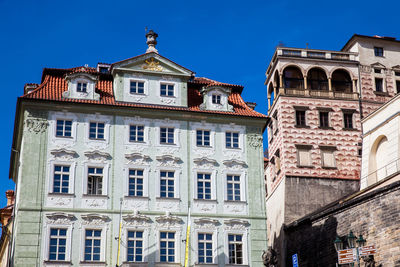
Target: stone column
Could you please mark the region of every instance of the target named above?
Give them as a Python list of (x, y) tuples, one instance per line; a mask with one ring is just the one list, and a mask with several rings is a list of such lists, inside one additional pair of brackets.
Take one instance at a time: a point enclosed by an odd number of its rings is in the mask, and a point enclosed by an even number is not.
[(357, 92), (356, 87), (356, 79), (353, 79), (352, 82), (352, 92), (354, 92), (352, 93)]
[(283, 78), (283, 74), (279, 74), (279, 79), (280, 83), (279, 92), (282, 94), (284, 94)]
[(303, 79), (304, 79), (303, 86), (305, 91), (305, 95), (308, 96), (310, 95), (310, 91), (308, 89), (307, 80), (307, 76), (304, 76)]
[(332, 88), (332, 84), (331, 77), (328, 78), (328, 83), (329, 95), (330, 97), (334, 97), (333, 89)]

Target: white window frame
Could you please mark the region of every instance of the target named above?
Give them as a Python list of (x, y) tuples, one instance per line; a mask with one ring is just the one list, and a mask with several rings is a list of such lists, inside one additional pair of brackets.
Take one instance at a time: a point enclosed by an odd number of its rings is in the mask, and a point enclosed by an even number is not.
[[(247, 202), (247, 176), (245, 172), (243, 171), (235, 171), (227, 170), (223, 172), (224, 178), (224, 201), (229, 202)], [(234, 200), (228, 200), (227, 183), (227, 175), (240, 176), (240, 201)]]
[[(91, 140), (101, 140), (101, 141), (106, 139), (105, 133), (106, 123), (102, 121), (89, 121), (89, 126), (88, 138)], [(90, 132), (91, 126), (90, 126), (91, 124), (95, 124), (96, 126), (95, 131), (96, 137), (90, 137)], [(99, 134), (99, 124), (103, 124), (104, 125), (103, 132), (103, 138), (99, 138), (98, 136)]]
[[(245, 133), (245, 126), (237, 125), (233, 123), (226, 125), (222, 125), (220, 129), (221, 129), (221, 144), (223, 144), (223, 150), (228, 151), (233, 151), (244, 152), (245, 146), (245, 139), (244, 141)], [(238, 148), (234, 148), (226, 147), (226, 132), (238, 132), (239, 134), (239, 146)]]
[[(157, 198), (161, 199), (165, 201), (171, 200), (180, 199), (180, 176), (181, 170), (180, 168), (164, 167), (166, 168), (160, 167), (156, 169), (157, 179)], [(174, 172), (174, 198), (162, 197), (161, 196), (160, 188), (161, 184), (160, 182), (161, 180), (161, 171)]]
[[(240, 132), (234, 131), (226, 131), (225, 134), (225, 148), (228, 149), (239, 149), (241, 148), (240, 141)], [(228, 148), (227, 143), (227, 134), (230, 133), (231, 135), (230, 142), (231, 140), (231, 144), (232, 146), (234, 144), (233, 139), (234, 141), (233, 134), (237, 134), (238, 136), (238, 147), (230, 146)]]
[[(125, 247), (121, 247), (122, 251), (122, 262), (127, 262), (127, 244), (128, 231), (142, 231), (143, 233), (143, 259), (140, 263), (147, 263), (148, 261), (149, 247), (148, 243), (149, 237), (149, 232), (148, 228), (132, 226), (127, 226), (122, 230), (121, 241), (122, 239), (125, 243), (126, 241), (126, 246)], [(138, 263), (138, 262), (133, 261), (135, 262), (129, 262), (130, 263)]]
[[(180, 94), (176, 91), (178, 91), (178, 83), (169, 81), (165, 81), (161, 80), (162, 81), (159, 81), (158, 91), (158, 95), (162, 98), (166, 97), (167, 98), (175, 98)], [(172, 85), (173, 87), (173, 94), (172, 96), (166, 95), (162, 95), (161, 92), (161, 86), (164, 85)], [(165, 92), (168, 92), (168, 88), (167, 91)]]
[(65, 260), (63, 261), (58, 261), (50, 260), (53, 262), (67, 262), (71, 261), (72, 241), (72, 236), (73, 224), (55, 224), (51, 223), (49, 224), (45, 224), (44, 229), (45, 237), (42, 241), (43, 247), (43, 257), (44, 261), (50, 261), (49, 257), (50, 241), (50, 232), (52, 228), (59, 228), (67, 229), (66, 241), (66, 245)]
[[(149, 144), (149, 139), (150, 123), (149, 119), (145, 119), (138, 116), (134, 117), (125, 117), (124, 120), (124, 127), (125, 135), (124, 139), (125, 141), (125, 145), (132, 146), (148, 146)], [(130, 127), (131, 125), (144, 126), (144, 139), (142, 143), (142, 141), (134, 142), (130, 141)]]
[[(75, 93), (80, 95), (85, 96), (89, 95), (89, 92), (94, 91), (94, 83), (88, 79), (79, 78), (73, 81), (72, 80), (73, 86), (73, 90), (74, 88)], [(86, 83), (86, 91), (78, 91), (78, 83)]]
[[(137, 79), (131, 78), (130, 80), (129, 78), (128, 89), (128, 94), (132, 95), (133, 96), (146, 96), (147, 94), (147, 84), (146, 86), (147, 81), (143, 79)], [(136, 89), (138, 89), (138, 83), (143, 83), (143, 93), (132, 93), (131, 90), (131, 83), (133, 82), (137, 82)]]
[[(65, 195), (70, 194), (74, 194), (75, 174), (76, 162), (67, 161), (53, 160), (51, 160), (49, 166), (49, 170), (48, 174), (49, 178), (48, 179), (48, 183), (49, 187), (48, 188), (48, 192), (51, 193)], [(54, 178), (54, 169), (56, 165), (68, 166), (70, 167), (69, 180), (68, 193), (63, 193), (53, 192)]]
[[(148, 166), (129, 164), (124, 168), (125, 183), (124, 190), (124, 196), (127, 197), (138, 197), (140, 198), (149, 196), (148, 189), (148, 182), (150, 170), (149, 166)], [(129, 170), (132, 170), (130, 169), (143, 170), (143, 196), (129, 196)]]
[[(88, 225), (86, 225), (82, 227), (81, 240), (81, 249), (82, 247), (81, 256), (81, 262), (88, 263), (98, 263), (105, 262), (105, 257), (107, 242), (106, 244), (107, 238), (107, 229), (106, 225), (102, 226)], [(86, 234), (86, 230), (100, 230), (101, 232), (100, 255), (100, 260), (98, 261), (85, 261), (85, 246)]]
[[(155, 121), (155, 133), (156, 145), (162, 147), (180, 147), (180, 124), (178, 121), (172, 120), (166, 119), (168, 120), (159, 120)], [(169, 144), (161, 143), (160, 136), (161, 138), (160, 132), (161, 134), (161, 128), (174, 128), (174, 142), (173, 144)]]
[[(127, 127), (129, 128), (128, 139), (130, 143), (145, 143), (145, 136), (146, 126), (142, 124), (131, 124)], [(136, 127), (136, 139), (138, 139), (138, 131), (139, 133), (138, 127), (143, 127), (143, 139), (142, 141), (136, 140), (131, 140), (131, 127)]]
[[(218, 93), (212, 93), (211, 96), (211, 103), (214, 105), (220, 105), (224, 104), (222, 102), (222, 95)], [(214, 101), (214, 97), (216, 98), (216, 102), (215, 104)], [(219, 103), (217, 103), (218, 101), (217, 101), (218, 99), (219, 98)]]
[[(193, 199), (196, 201), (210, 201), (214, 200), (215, 201), (217, 197), (216, 194), (216, 187), (217, 187), (216, 183), (216, 179), (217, 171), (215, 168), (211, 169), (199, 168), (194, 168), (192, 172), (193, 182), (194, 180), (193, 191)], [(200, 173), (206, 173), (211, 174), (211, 199), (198, 199), (197, 196), (197, 174)]]
[[(55, 136), (58, 138), (72, 138), (72, 130), (73, 120), (71, 119), (56, 119), (55, 124)], [(65, 122), (67, 121), (71, 121), (71, 136), (65, 136), (66, 131), (65, 130)], [(64, 122), (63, 125), (63, 132), (62, 130), (63, 135), (57, 135), (57, 133), (58, 121), (62, 121)]]
[[(87, 94), (89, 85), (89, 82), (85, 80), (80, 80), (82, 79), (76, 81), (76, 92), (79, 93)], [(86, 86), (85, 91), (78, 91), (79, 84), (84, 85), (82, 84), (86, 84)]]
[[(196, 123), (190, 123), (191, 137), (192, 146), (192, 150), (193, 152), (206, 151), (210, 151), (210, 152), (215, 150), (215, 138), (216, 132), (215, 130), (217, 126), (214, 124), (207, 123), (203, 121), (199, 123), (195, 122)], [(197, 130), (203, 130), (210, 131), (210, 146), (197, 146)]]
[[(108, 163), (95, 163), (88, 162), (84, 163), (83, 183), (83, 195), (86, 197), (91, 197), (108, 196), (108, 186), (109, 172), (110, 164)], [(92, 168), (90, 167), (97, 168), (103, 168), (103, 173), (102, 190), (102, 194), (100, 195), (88, 195), (88, 168)]]
[[(212, 230), (200, 228), (195, 230), (195, 236), (194, 240), (195, 244), (194, 244), (193, 248), (195, 248), (195, 264), (217, 264), (218, 262), (218, 233), (217, 229)], [(199, 263), (198, 260), (198, 253), (199, 249), (198, 244), (199, 244), (198, 235), (199, 233), (206, 234), (212, 234), (212, 242), (213, 250), (212, 248), (213, 254), (213, 258), (212, 263)]]
[[(227, 230), (226, 229), (224, 238), (225, 250), (225, 264), (228, 266), (233, 266), (248, 265), (248, 232), (245, 230)], [(236, 265), (236, 264), (229, 263), (229, 244), (228, 235), (230, 235), (231, 234), (238, 235), (242, 235), (243, 251), (243, 263), (241, 264)]]
[[(101, 144), (105, 145), (109, 144), (110, 136), (110, 132), (111, 118), (112, 117), (103, 115), (96, 114), (94, 115), (88, 115), (86, 116), (85, 125), (85, 143), (90, 146), (90, 145), (94, 145)], [(102, 123), (104, 123), (104, 139), (93, 139), (89, 138), (90, 132), (90, 124), (91, 122)]]
[[(195, 141), (194, 143), (196, 147), (205, 147), (205, 148), (209, 147), (213, 147), (213, 133), (211, 129), (206, 129), (198, 128), (194, 130), (195, 137)], [(202, 143), (204, 143), (204, 131), (209, 131), (209, 145), (198, 145), (197, 142), (197, 131), (202, 131)]]
[[(75, 114), (64, 112), (55, 112), (50, 115), (50, 124), (52, 124), (50, 128), (51, 129), (49, 132), (50, 137), (49, 139), (54, 141), (52, 142), (56, 143), (60, 142), (75, 143), (76, 141), (77, 121), (77, 117)], [(71, 120), (72, 122), (71, 137), (56, 136), (57, 120)]]
[(160, 259), (160, 232), (174, 232), (175, 234), (175, 238), (174, 236), (175, 242), (175, 253), (174, 257), (175, 259), (174, 263), (179, 263), (181, 259), (180, 260), (181, 241), (182, 237), (181, 236), (181, 232), (180, 228), (176, 228), (173, 227), (169, 228), (161, 228), (157, 229), (156, 235), (157, 249), (156, 255), (157, 261), (158, 263), (167, 264), (172, 262), (161, 262)]
[[(176, 144), (175, 127), (169, 127), (161, 126), (159, 130), (159, 143), (162, 145), (174, 145)], [(167, 129), (166, 132), (166, 137), (165, 137), (167, 142), (161, 142), (161, 129)], [(170, 130), (171, 128), (172, 130), (173, 137), (173, 141), (172, 143), (168, 142), (169, 137), (168, 137)]]

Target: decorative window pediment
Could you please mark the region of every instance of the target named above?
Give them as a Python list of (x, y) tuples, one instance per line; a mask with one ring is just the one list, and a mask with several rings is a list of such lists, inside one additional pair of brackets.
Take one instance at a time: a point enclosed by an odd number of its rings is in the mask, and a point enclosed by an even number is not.
[(220, 224), (218, 220), (213, 219), (209, 218), (201, 218), (194, 220), (194, 222), (197, 228), (206, 229), (214, 230)]
[(106, 152), (102, 152), (97, 150), (93, 151), (88, 151), (84, 152), (84, 154), (88, 159), (88, 160), (96, 162), (104, 162), (111, 159), (111, 155), (110, 154)]
[(195, 164), (202, 167), (209, 167), (211, 168), (215, 166), (218, 166), (218, 162), (216, 160), (205, 157), (200, 157), (202, 158), (195, 158), (194, 161)]
[(108, 222), (110, 221), (110, 219), (109, 217), (105, 215), (95, 214), (88, 214), (86, 215), (81, 215), (82, 220), (83, 218), (82, 224), (91, 225), (103, 225)]
[(386, 67), (382, 64), (378, 62), (371, 64), (371, 67), (374, 68), (381, 69), (385, 69)]
[(96, 83), (98, 79), (97, 75), (93, 75), (85, 72), (86, 70), (83, 66), (81, 71), (80, 71), (69, 74), (67, 74), (65, 78), (68, 83), (68, 91), (63, 92), (63, 97), (66, 98), (84, 99), (93, 100), (99, 100), (100, 96), (95, 90)]
[(122, 217), (126, 225), (135, 226), (142, 226), (147, 224), (151, 222), (151, 221), (150, 217), (143, 215), (136, 211), (132, 214), (126, 215)]
[(156, 221), (160, 226), (161, 227), (177, 227), (184, 223), (183, 222), (182, 219), (176, 216), (172, 216), (168, 211), (166, 214), (166, 215), (156, 217)]
[(151, 158), (147, 155), (145, 155), (141, 153), (127, 153), (129, 154), (125, 154), (125, 158), (130, 162), (128, 163), (139, 164), (149, 164), (147, 163), (151, 161)]
[(167, 154), (166, 155), (158, 156), (156, 158), (160, 165), (163, 166), (174, 166), (182, 162), (181, 158), (177, 157)]
[(226, 225), (226, 229), (233, 230), (243, 230), (247, 229), (250, 225), (250, 223), (249, 222), (245, 220), (235, 219), (228, 219), (230, 220), (225, 220), (224, 223)]
[(60, 149), (54, 149), (50, 151), (50, 155), (51, 153), (55, 159), (60, 160), (71, 160), (77, 157), (78, 157), (78, 155), (75, 151), (69, 150), (62, 148)]
[(203, 103), (200, 105), (200, 109), (207, 110), (231, 111), (233, 111), (233, 106), (229, 105), (228, 102), (228, 98), (231, 93), (231, 89), (226, 87), (216, 86), (205, 86), (201, 91), (201, 92), (203, 96)]
[(46, 216), (49, 224), (72, 224), (72, 222), (76, 219), (74, 215), (60, 212), (56, 212), (56, 213), (47, 214)]
[(225, 166), (232, 169), (237, 168), (246, 168), (247, 166), (247, 165), (244, 161), (233, 159), (229, 159), (231, 160), (224, 160), (223, 163)]

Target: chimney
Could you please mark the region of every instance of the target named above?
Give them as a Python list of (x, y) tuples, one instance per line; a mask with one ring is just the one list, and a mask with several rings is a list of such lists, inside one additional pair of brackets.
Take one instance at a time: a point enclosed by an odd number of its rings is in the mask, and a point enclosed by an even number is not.
[(13, 204), (14, 204), (14, 191), (12, 190), (7, 190), (6, 193), (7, 202), (7, 206), (9, 206)]
[(24, 94), (30, 93), (31, 92), (36, 89), (39, 85), (40, 84), (32, 83), (27, 83), (26, 85), (25, 83), (24, 90)]
[(257, 105), (255, 102), (246, 102), (246, 105), (253, 110), (254, 110)]
[(146, 42), (148, 46), (146, 53), (150, 53), (153, 52), (158, 53), (158, 51), (155, 47), (157, 43), (156, 37), (157, 38), (158, 36), (159, 35), (152, 30), (150, 30), (146, 35), (147, 40)]

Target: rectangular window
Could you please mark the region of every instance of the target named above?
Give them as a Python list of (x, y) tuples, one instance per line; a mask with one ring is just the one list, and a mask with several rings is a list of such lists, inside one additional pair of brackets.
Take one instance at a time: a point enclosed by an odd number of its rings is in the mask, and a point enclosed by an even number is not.
[(396, 92), (399, 93), (400, 93), (400, 80), (396, 80)]
[(174, 172), (172, 171), (161, 171), (160, 174), (160, 197), (163, 198), (174, 198)]
[(374, 52), (375, 56), (382, 57), (383, 57), (383, 48), (381, 47), (374, 47)]
[(170, 84), (161, 84), (160, 87), (160, 95), (163, 96), (174, 96), (174, 85)]
[(243, 264), (243, 246), (242, 235), (238, 234), (229, 234), (228, 237), (229, 260), (230, 265), (231, 264)]
[(376, 92), (383, 92), (383, 79), (381, 78), (375, 78), (375, 82)]
[(206, 233), (198, 233), (198, 263), (202, 264), (205, 263), (213, 263), (213, 245), (212, 234)]
[(78, 82), (77, 85), (77, 92), (87, 92), (87, 83)]
[(49, 260), (52, 261), (65, 261), (66, 259), (66, 253), (67, 229), (53, 228), (51, 228), (50, 231), (49, 252)]
[(175, 233), (173, 232), (160, 232), (160, 262), (175, 262)]
[(395, 76), (400, 76), (400, 72), (395, 72)]
[(163, 144), (174, 144), (174, 128), (170, 128), (164, 127), (162, 128), (160, 128), (160, 143)]
[(382, 69), (380, 69), (374, 68), (374, 73), (382, 73)]
[(104, 139), (104, 135), (105, 123), (101, 122), (90, 122), (89, 133), (89, 138), (92, 139)]
[(85, 230), (85, 241), (84, 260), (87, 261), (100, 261), (101, 245), (101, 230), (87, 230), (89, 229)]
[(140, 125), (130, 125), (129, 134), (129, 141), (132, 142), (143, 142), (144, 140), (144, 126)]
[(306, 126), (306, 111), (304, 110), (296, 110), (296, 126)]
[(210, 131), (208, 130), (197, 130), (196, 133), (196, 142), (197, 146), (210, 146)]
[(197, 176), (197, 198), (200, 199), (211, 199), (211, 174), (202, 173), (198, 173)]
[(134, 81), (130, 81), (130, 93), (133, 94), (144, 94), (144, 82)]
[(89, 167), (88, 170), (88, 175), (87, 194), (90, 195), (102, 195), (103, 172), (103, 168)]
[(322, 158), (322, 165), (323, 167), (332, 168), (336, 167), (334, 152), (334, 150), (321, 150)]
[(221, 97), (222, 96), (213, 94), (212, 97), (212, 103), (215, 104), (221, 104)]
[(72, 120), (57, 120), (56, 124), (56, 136), (59, 137), (71, 137), (72, 131)]
[(127, 261), (130, 262), (142, 262), (143, 260), (143, 231), (128, 231), (127, 236)]
[(53, 193), (68, 193), (69, 191), (69, 181), (70, 173), (69, 175), (70, 170), (70, 166), (55, 165), (54, 167), (53, 186)]
[(143, 170), (131, 169), (129, 171), (129, 190), (128, 195), (131, 196), (143, 196)]
[(237, 132), (227, 132), (225, 133), (226, 139), (226, 148), (239, 148), (239, 133)]
[(353, 129), (353, 113), (343, 113), (344, 124), (344, 128), (349, 129)]
[(239, 201), (241, 200), (240, 195), (241, 195), (240, 184), (240, 176), (236, 175), (227, 175), (227, 200), (234, 201)]
[(320, 126), (321, 128), (325, 128), (329, 127), (329, 112), (321, 112), (323, 111), (319, 112)]
[(301, 166), (306, 167), (311, 166), (310, 151), (310, 149), (300, 148), (299, 147), (297, 151), (298, 155), (298, 166)]

